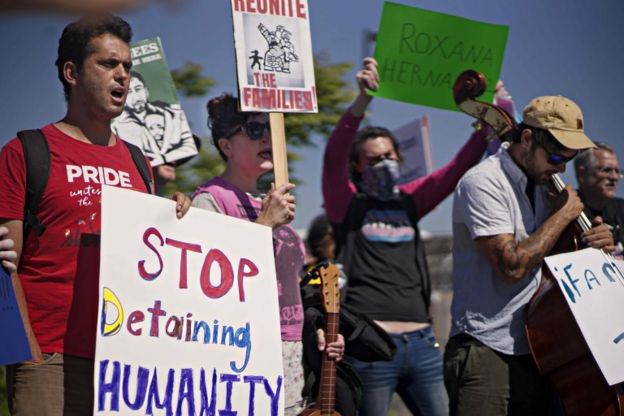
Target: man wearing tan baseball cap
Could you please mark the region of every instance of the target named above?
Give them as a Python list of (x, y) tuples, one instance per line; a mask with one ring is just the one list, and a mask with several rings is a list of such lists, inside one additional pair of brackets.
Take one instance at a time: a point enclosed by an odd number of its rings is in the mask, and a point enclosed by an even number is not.
[(552, 134), (560, 144), (569, 149), (579, 150), (594, 147), (595, 146), (591, 139), (585, 135), (584, 128), (583, 115), (578, 105), (568, 98), (561, 96), (541, 96), (530, 101), (523, 111), (524, 124), (529, 126), (546, 130)]
[[(450, 414), (454, 416), (525, 414), (530, 415), (548, 415), (553, 401), (553, 396), (547, 382), (540, 375), (529, 354), (529, 348), (525, 333), (525, 310), (541, 279), (541, 264), (569, 224), (581, 214), (584, 206), (575, 191), (567, 185), (551, 204), (546, 198), (546, 185), (553, 175), (565, 171), (566, 163), (573, 159), (581, 149), (591, 148), (595, 145), (585, 134), (582, 112), (575, 102), (560, 96), (542, 96), (532, 100), (523, 111), (523, 119), (514, 135), (512, 143), (504, 143), (499, 151), (468, 171), (457, 185), (453, 203), (453, 278), (452, 327), (444, 358), (444, 375), (450, 403)], [(602, 220), (596, 220), (593, 228), (582, 234), (587, 246), (613, 251), (613, 237)]]

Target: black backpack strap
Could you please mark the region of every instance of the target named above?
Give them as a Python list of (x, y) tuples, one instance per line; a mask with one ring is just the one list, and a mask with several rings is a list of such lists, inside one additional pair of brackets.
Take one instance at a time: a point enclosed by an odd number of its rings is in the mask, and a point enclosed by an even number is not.
[(128, 142), (124, 141), (127, 147), (131, 154), (133, 161), (137, 168), (146, 186), (148, 193), (153, 194), (154, 190), (153, 184), (150, 173), (150, 170), (143, 153), (141, 149), (137, 146)]
[(26, 171), (26, 190), (24, 210), (24, 217), (23, 240), (24, 242), (28, 233), (32, 228), (39, 236), (45, 231), (46, 227), (39, 219), (36, 215), (38, 211), (39, 204), (48, 181), (50, 166), (50, 156), (49, 147), (46, 139), (41, 130), (29, 130), (19, 131), (17, 135), (21, 142), (23, 149)]
[[(340, 224), (331, 223), (333, 231), (336, 246), (335, 250), (336, 262), (345, 266), (345, 273), (347, 277), (347, 282), (350, 275), (351, 270), (346, 269), (351, 263), (357, 230), (361, 227), (368, 208), (368, 197), (364, 194), (358, 192), (351, 202), (346, 214), (344, 222)], [(349, 285), (347, 284), (341, 291), (341, 301), (345, 301)]]
[(340, 224), (332, 223), (333, 232), (336, 245), (336, 254), (337, 262), (343, 264), (350, 264), (351, 256), (351, 250), (354, 245), (355, 233), (361, 226), (365, 216), (368, 206), (368, 200), (367, 196), (361, 193), (357, 193), (353, 198), (347, 211), (344, 221)]

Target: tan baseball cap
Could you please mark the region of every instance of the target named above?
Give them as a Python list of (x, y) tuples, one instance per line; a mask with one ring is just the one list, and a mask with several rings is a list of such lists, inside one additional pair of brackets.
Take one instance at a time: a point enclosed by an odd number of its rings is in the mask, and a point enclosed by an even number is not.
[(559, 143), (569, 149), (583, 149), (596, 147), (592, 140), (585, 135), (582, 111), (578, 105), (571, 100), (562, 96), (543, 96), (532, 99), (523, 111), (523, 120), (526, 125), (546, 130), (550, 132), (557, 140)]

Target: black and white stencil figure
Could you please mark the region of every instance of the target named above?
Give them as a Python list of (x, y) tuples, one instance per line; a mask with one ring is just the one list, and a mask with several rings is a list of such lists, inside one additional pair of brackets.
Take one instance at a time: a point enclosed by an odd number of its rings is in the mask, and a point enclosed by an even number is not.
[(264, 70), (277, 72), (290, 73), (290, 62), (298, 62), (299, 58), (295, 52), (295, 47), (291, 40), (292, 33), (280, 25), (276, 26), (275, 31), (270, 31), (263, 23), (259, 23), (258, 29), (266, 41), (269, 49), (265, 52), (264, 59)]
[(252, 55), (248, 57), (250, 58), (248, 59), (252, 60), (251, 66), (252, 70), (257, 64), (257, 68), (260, 70), (262, 69), (261, 64), (261, 60), (262, 62), (263, 58), (259, 56), (259, 51), (257, 50), (252, 50)]

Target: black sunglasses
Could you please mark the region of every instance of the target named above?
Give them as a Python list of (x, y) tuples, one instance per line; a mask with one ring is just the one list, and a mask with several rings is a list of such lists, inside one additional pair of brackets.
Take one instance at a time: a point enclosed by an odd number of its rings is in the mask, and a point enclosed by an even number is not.
[(265, 123), (253, 121), (249, 121), (240, 126), (227, 136), (228, 139), (243, 129), (245, 133), (251, 140), (258, 140), (262, 138), (264, 133), (265, 129), (270, 132), (270, 122)]
[(563, 156), (550, 151), (543, 146), (542, 147), (547, 154), (548, 155), (547, 162), (552, 165), (558, 165), (567, 163), (573, 159), (578, 154), (578, 150), (572, 155), (568, 157)]
[[(568, 157), (563, 156), (549, 149), (550, 146), (546, 146), (546, 135), (550, 135), (550, 133), (543, 131), (537, 130), (533, 130), (532, 133), (533, 137), (538, 145), (545, 151), (548, 157), (547, 160), (548, 163), (554, 166), (563, 164), (567, 163), (576, 157), (579, 151), (577, 150), (575, 153)], [(550, 140), (557, 140), (551, 136), (553, 138)]]

